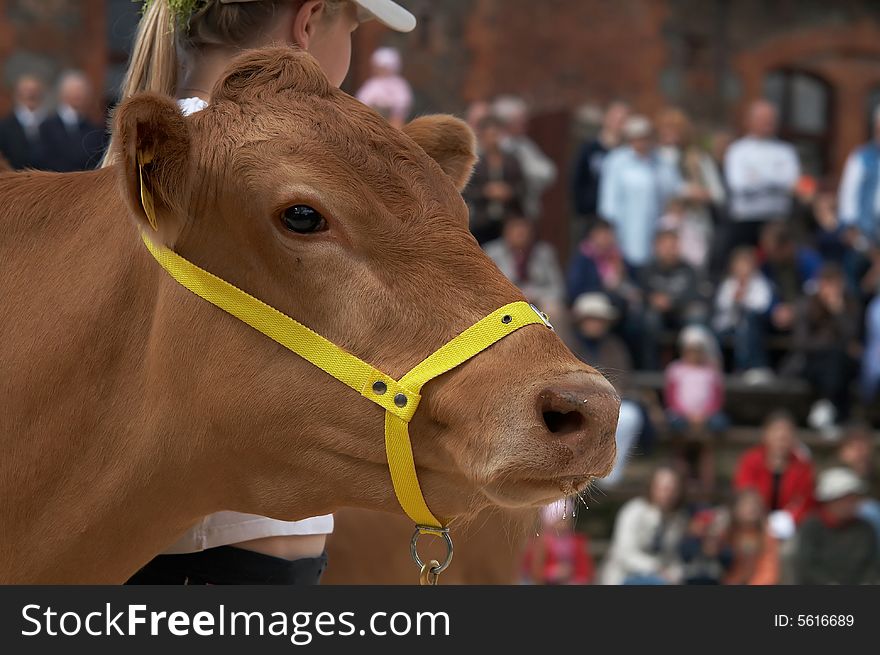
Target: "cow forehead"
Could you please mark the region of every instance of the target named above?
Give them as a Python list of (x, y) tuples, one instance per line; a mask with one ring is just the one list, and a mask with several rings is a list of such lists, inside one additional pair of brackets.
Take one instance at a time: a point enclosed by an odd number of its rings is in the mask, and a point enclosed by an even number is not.
[(407, 214), (414, 213), (413, 203), (437, 206), (461, 201), (451, 181), (418, 145), (372, 110), (339, 91), (339, 96), (328, 98), (304, 96), (251, 104), (228, 106), (218, 104), (195, 116), (197, 130), (202, 132), (195, 141), (215, 151), (203, 154), (217, 166), (225, 155), (230, 160), (225, 163), (240, 176), (277, 175), (282, 183), (286, 163), (297, 164), (310, 169), (310, 176), (332, 186), (338, 184), (361, 195), (377, 197), (393, 211), (408, 206)]

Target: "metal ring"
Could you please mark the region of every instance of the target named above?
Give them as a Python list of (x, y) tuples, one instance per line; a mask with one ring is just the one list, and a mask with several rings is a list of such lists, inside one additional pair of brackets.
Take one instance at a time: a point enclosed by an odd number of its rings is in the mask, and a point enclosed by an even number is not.
[(414, 561), (421, 570), (425, 565), (418, 553), (417, 546), (419, 538), (422, 534), (430, 534), (438, 537), (442, 537), (445, 543), (447, 551), (445, 559), (441, 564), (430, 570), (434, 575), (438, 575), (448, 568), (452, 560), (454, 552), (454, 548), (448, 528), (438, 528), (430, 526), (417, 526), (411, 541), (411, 555)]

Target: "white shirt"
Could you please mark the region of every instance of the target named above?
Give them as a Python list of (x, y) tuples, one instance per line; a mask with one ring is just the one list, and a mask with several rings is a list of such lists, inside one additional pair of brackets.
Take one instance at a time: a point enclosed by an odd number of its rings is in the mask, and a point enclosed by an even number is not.
[(631, 147), (625, 146), (612, 151), (604, 160), (599, 189), (599, 214), (614, 225), (620, 246), (627, 263), (634, 266), (645, 266), (651, 258), (653, 239), (659, 221), (668, 201), (680, 192), (682, 183), (678, 170), (667, 163), (654, 153), (640, 155)]
[(14, 111), (16, 118), (23, 129), (28, 139), (33, 141), (39, 138), (39, 128), (45, 117), (45, 113), (42, 110), (32, 111), (25, 107), (20, 105), (15, 107)]
[(68, 130), (74, 130), (79, 127), (80, 117), (78, 113), (70, 106), (65, 104), (58, 105), (57, 113), (63, 123)]
[[(166, 554), (178, 554), (196, 552), (211, 548), (270, 537), (299, 535), (297, 536), (330, 534), (333, 530), (333, 516), (328, 515), (292, 522), (228, 511), (224, 511), (204, 517), (174, 544), (166, 550)], [(182, 111), (186, 116), (206, 108), (209, 104), (199, 98), (188, 98), (177, 101)]]
[[(863, 148), (859, 147), (848, 157), (840, 184), (839, 190), (838, 203), (839, 218), (842, 224), (849, 226), (857, 226), (859, 220), (860, 204), (860, 192), (865, 170), (863, 159), (860, 152)], [(880, 184), (878, 184), (875, 192), (873, 206), (875, 215), (880, 216)]]
[(800, 166), (797, 153), (792, 145), (776, 139), (763, 139), (747, 136), (733, 143), (725, 155), (725, 173), (731, 198), (730, 209), (731, 217), (737, 221), (749, 221), (786, 218), (791, 210), (792, 193), (800, 176)]
[(735, 327), (743, 311), (761, 314), (769, 309), (773, 299), (773, 291), (769, 282), (762, 274), (755, 272), (748, 281), (742, 299), (738, 301), (735, 296), (740, 284), (734, 279), (729, 277), (724, 280), (716, 293), (716, 311), (714, 321), (715, 330), (722, 331)]

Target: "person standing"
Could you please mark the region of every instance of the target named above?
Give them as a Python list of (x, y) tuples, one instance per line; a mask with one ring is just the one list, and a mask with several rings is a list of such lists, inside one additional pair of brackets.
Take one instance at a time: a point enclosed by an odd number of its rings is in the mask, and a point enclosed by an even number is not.
[(523, 172), (518, 159), (502, 147), (502, 123), (492, 114), (481, 119), (476, 132), (478, 141), (479, 159), (468, 185), (462, 194), (469, 210), (471, 232), (481, 245), (501, 237), (504, 220), (510, 216), (522, 214), (525, 191), (525, 182)]
[[(190, 115), (204, 110), (211, 102), (211, 90), (243, 48), (283, 43), (307, 51), (315, 58), (332, 85), (339, 86), (349, 72), (352, 34), (362, 20), (377, 19), (391, 29), (403, 32), (414, 30), (416, 21), (413, 15), (392, 0), (207, 0), (181, 14), (169, 0), (151, 0), (141, 21), (123, 91), (122, 98), (146, 91), (177, 97), (181, 112)], [(163, 554), (155, 558), (129, 580), (129, 584), (317, 584), (326, 565), (325, 542), (334, 525), (331, 515), (291, 522), (227, 511), (204, 517)], [(108, 156), (103, 165), (114, 165)]]
[(654, 144), (653, 128), (649, 120), (642, 116), (631, 116), (624, 126), (625, 146), (618, 149), (605, 159), (600, 183), (599, 198), (599, 214), (614, 225), (627, 264), (634, 269), (646, 266), (651, 256), (653, 239), (660, 218), (669, 200), (679, 194), (682, 189), (682, 181), (678, 171), (661, 160), (657, 155)]
[(758, 100), (750, 106), (747, 116), (747, 134), (732, 144), (725, 154), (725, 174), (730, 196), (728, 252), (744, 245), (757, 246), (762, 228), (770, 221), (786, 220), (791, 216), (793, 195), (800, 175), (800, 165), (797, 153), (793, 146), (776, 138), (778, 116), (776, 108), (766, 100)]
[(493, 112), (503, 124), (506, 135), (503, 145), (506, 151), (514, 155), (519, 162), (525, 181), (523, 204), (523, 211), (527, 217), (536, 220), (540, 219), (542, 210), (542, 195), (557, 180), (557, 168), (555, 164), (527, 134), (529, 119), (528, 105), (521, 98), (506, 96), (496, 100), (493, 106)]
[(42, 167), (42, 145), (40, 133), (40, 126), (45, 116), (44, 102), (45, 88), (42, 80), (32, 75), (24, 75), (17, 80), (14, 90), (14, 108), (12, 113), (0, 121), (0, 154), (14, 170)]
[(874, 113), (872, 140), (853, 151), (847, 160), (838, 193), (838, 210), (841, 223), (852, 232), (847, 242), (864, 252), (869, 246), (880, 246), (880, 106)]
[(573, 202), (577, 215), (589, 221), (598, 215), (599, 189), (603, 163), (608, 153), (620, 145), (623, 135), (623, 128), (629, 116), (630, 108), (625, 102), (613, 102), (607, 109), (604, 115), (601, 129), (596, 137), (582, 144), (575, 164), (572, 185)]
[(98, 165), (105, 146), (105, 130), (88, 119), (88, 114), (93, 100), (91, 86), (87, 78), (81, 72), (71, 71), (63, 75), (58, 86), (58, 106), (56, 111), (47, 118), (39, 128), (44, 149), (44, 163), (46, 170), (61, 172), (81, 171), (94, 168)]
[(684, 183), (684, 190), (678, 202), (681, 211), (675, 212), (668, 211), (661, 220), (662, 228), (679, 230), (686, 261), (699, 271), (707, 268), (714, 229), (713, 218), (719, 215), (719, 208), (725, 203), (726, 195), (723, 183), (716, 167), (709, 154), (694, 144), (692, 123), (684, 112), (676, 108), (668, 108), (657, 117), (658, 151), (660, 158), (678, 170)]

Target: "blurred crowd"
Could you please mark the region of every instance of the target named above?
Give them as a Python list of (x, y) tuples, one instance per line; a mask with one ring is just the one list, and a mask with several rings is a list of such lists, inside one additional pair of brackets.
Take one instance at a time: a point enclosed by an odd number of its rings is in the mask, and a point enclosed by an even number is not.
[(15, 82), (13, 95), (14, 107), (12, 112), (0, 121), (0, 156), (13, 170), (33, 169), (63, 172), (81, 171), (93, 168), (98, 164), (106, 146), (106, 128), (94, 123), (91, 118), (95, 105), (91, 86), (85, 75), (76, 71), (69, 71), (62, 74), (53, 92), (55, 102), (49, 102), (47, 84), (35, 75), (24, 75)]
[[(749, 106), (739, 139), (722, 130), (701, 137), (683, 110), (666, 109), (653, 120), (619, 101), (608, 105), (597, 133), (580, 145), (569, 176), (575, 248), (562, 254), (542, 239), (542, 194), (563, 173), (528, 135), (529, 107), (516, 97), (471, 105), (467, 116), (478, 137), (481, 158), (465, 195), (473, 233), (486, 252), (531, 301), (546, 310), (575, 354), (608, 375), (623, 399), (617, 433), (618, 464), (601, 486), (609, 490), (619, 484), (634, 453), (650, 452), (657, 434), (667, 438), (674, 454), (672, 464), (655, 471), (648, 494), (628, 501), (617, 515), (609, 553), (594, 567), (585, 535), (572, 530), (572, 508), (547, 508), (543, 533), (532, 542), (524, 567), (524, 578), (539, 582), (676, 583), (880, 582), (880, 558), (877, 489), (872, 487), (874, 435), (865, 420), (878, 395), (880, 366), (880, 112), (875, 116), (873, 140), (853, 151), (837, 189), (802, 172), (796, 147), (777, 137), (777, 109), (762, 99)], [(754, 391), (784, 387), (792, 379), (807, 381), (812, 398), (806, 424), (840, 449), (841, 464), (818, 472), (790, 414), (777, 411), (766, 418), (761, 444), (741, 454), (732, 489), (719, 488), (714, 444), (727, 433), (726, 388), (733, 383)], [(633, 372), (655, 372), (662, 380), (659, 411), (651, 407)]]
[(573, 500), (562, 501), (543, 510), (541, 533), (530, 542), (523, 566), (524, 581), (541, 584), (630, 584), (645, 585), (880, 584), (880, 508), (878, 482), (873, 461), (875, 444), (873, 433), (865, 426), (852, 426), (838, 443), (834, 464), (817, 473), (807, 450), (798, 442), (792, 417), (781, 410), (766, 418), (761, 443), (745, 451), (738, 461), (728, 503), (710, 504), (689, 498), (679, 469), (667, 465), (656, 468), (645, 493), (627, 501), (616, 514), (610, 546), (601, 562), (595, 562), (587, 535), (574, 529)]

